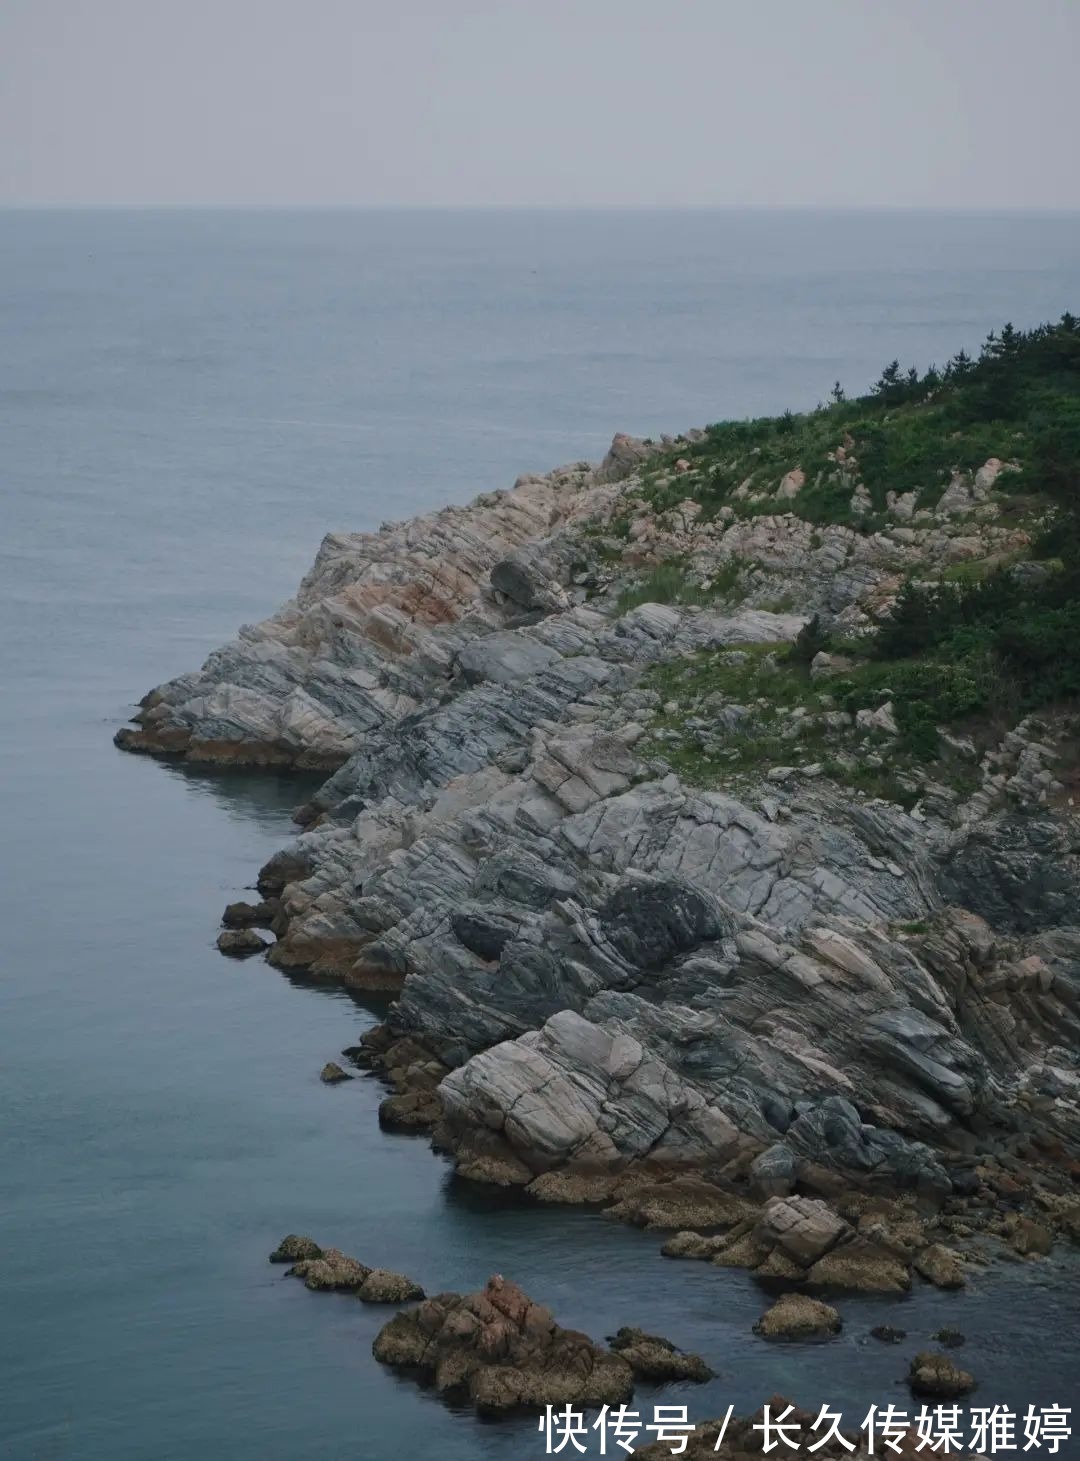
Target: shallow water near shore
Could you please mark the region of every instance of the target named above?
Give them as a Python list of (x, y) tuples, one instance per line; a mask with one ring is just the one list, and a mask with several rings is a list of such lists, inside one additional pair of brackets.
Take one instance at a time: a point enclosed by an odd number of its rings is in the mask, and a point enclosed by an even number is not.
[[(959, 1361), (981, 1381), (975, 1404), (1071, 1404), (1080, 1365), (1080, 1269), (1072, 1257), (997, 1266), (957, 1297), (923, 1286), (902, 1302), (840, 1298), (845, 1332), (827, 1346), (768, 1347), (749, 1332), (768, 1298), (745, 1273), (659, 1258), (660, 1236), (631, 1231), (592, 1212), (541, 1208), (457, 1183), (423, 1140), (381, 1134), (373, 1080), (322, 1087), (317, 1072), (377, 1016), (342, 992), (289, 980), (259, 961), (228, 962), (212, 946), (221, 910), (291, 834), (290, 814), (312, 783), (272, 774), (193, 772), (117, 753), (110, 736), (149, 686), (199, 664), (209, 650), (292, 593), (326, 530), (370, 527), (580, 456), (600, 457), (614, 429), (650, 432), (817, 401), (837, 377), (857, 390), (889, 359), (939, 361), (1007, 318), (1022, 326), (1059, 313), (1080, 298), (1080, 219), (868, 215), (664, 214), (0, 213), (0, 317), (9, 346), (0, 365), (4, 533), (0, 540), (0, 784), (6, 844), (0, 891), (0, 1454), (12, 1461), (294, 1461), (303, 1457), (525, 1458), (543, 1453), (533, 1420), (488, 1425), (377, 1367), (369, 1344), (389, 1312), (306, 1291), (265, 1259), (284, 1232), (296, 1230), (417, 1278), (430, 1290), (471, 1287), (501, 1271), (594, 1338), (635, 1323), (700, 1352), (719, 1373), (710, 1385), (656, 1392), (699, 1418), (754, 1406), (776, 1391), (862, 1416), (870, 1402), (907, 1404), (906, 1361), (943, 1324), (969, 1335)], [(882, 1321), (908, 1329), (908, 1343), (886, 1347), (866, 1337)]]

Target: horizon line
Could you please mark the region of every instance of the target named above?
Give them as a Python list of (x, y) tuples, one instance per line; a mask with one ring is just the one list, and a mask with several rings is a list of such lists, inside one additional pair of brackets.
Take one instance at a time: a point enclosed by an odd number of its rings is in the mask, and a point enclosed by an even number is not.
[(790, 202), (769, 203), (737, 202), (715, 203), (683, 202), (661, 203), (496, 203), (346, 202), (160, 201), (0, 200), (0, 212), (185, 212), (297, 212), (536, 213), (718, 213), (749, 212), (774, 213), (843, 213), (973, 215), (1029, 215), (1080, 216), (1080, 205), (986, 203), (974, 204)]

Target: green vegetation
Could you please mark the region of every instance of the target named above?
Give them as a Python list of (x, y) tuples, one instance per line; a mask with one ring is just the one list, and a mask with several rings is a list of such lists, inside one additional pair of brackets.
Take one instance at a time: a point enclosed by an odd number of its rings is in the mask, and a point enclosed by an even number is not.
[[(1068, 314), (1056, 325), (990, 335), (977, 361), (960, 352), (943, 370), (904, 373), (893, 361), (868, 395), (850, 402), (838, 385), (829, 404), (807, 414), (713, 425), (699, 444), (678, 447), (691, 469), (674, 471), (674, 452), (656, 456), (641, 480), (640, 496), (659, 512), (691, 496), (707, 517), (728, 506), (738, 515), (781, 509), (818, 524), (837, 523), (873, 531), (883, 520), (887, 493), (916, 493), (916, 507), (933, 506), (956, 470), (973, 472), (994, 455), (1014, 466), (994, 484), (1001, 526), (1044, 525), (1027, 563), (1016, 550), (907, 576), (891, 613), (874, 633), (853, 642), (830, 642), (828, 627), (815, 617), (792, 644), (710, 651), (654, 667), (645, 678), (664, 707), (654, 717), (649, 748), (690, 783), (715, 787), (786, 764), (833, 778), (859, 792), (913, 805), (933, 764), (933, 779), (963, 793), (980, 780), (971, 755), (1031, 710), (1074, 704), (1080, 697), (1080, 322)], [(693, 577), (686, 559), (663, 564), (622, 595), (620, 609), (646, 602), (701, 603), (739, 595), (744, 564), (732, 562), (711, 581)], [(811, 679), (810, 664), (820, 651), (843, 655), (849, 663), (833, 674)], [(782, 476), (798, 467), (806, 479), (797, 494), (779, 504), (773, 494)], [(870, 509), (853, 514), (852, 495), (860, 482), (867, 488)], [(609, 528), (608, 543), (630, 533), (621, 522)], [(974, 744), (941, 739), (947, 726)]]
[[(777, 510), (775, 499), (754, 504), (752, 496), (772, 492), (785, 474), (798, 466), (805, 475), (805, 485), (784, 508), (816, 524), (837, 523), (871, 530), (880, 524), (888, 492), (917, 492), (919, 506), (933, 506), (955, 470), (974, 471), (992, 455), (1021, 465), (1009, 482), (1009, 492), (1033, 491), (1059, 502), (1075, 494), (1080, 453), (1080, 321), (1067, 313), (1058, 324), (1021, 333), (1009, 325), (987, 339), (976, 361), (962, 351), (939, 370), (902, 372), (897, 361), (887, 366), (869, 394), (849, 401), (837, 384), (831, 402), (807, 413), (714, 424), (698, 443), (657, 455), (643, 479), (643, 496), (660, 512), (690, 496), (708, 517), (725, 505), (740, 514)], [(857, 481), (866, 486), (873, 507), (867, 512), (852, 511), (851, 495)], [(689, 459), (691, 471), (674, 474), (676, 455)]]
[(618, 612), (623, 613), (644, 603), (703, 605), (740, 597), (738, 588), (741, 566), (737, 561), (731, 560), (720, 567), (705, 584), (692, 576), (684, 559), (671, 559), (655, 567), (641, 580), (623, 591), (617, 601)]
[[(783, 474), (800, 466), (806, 483), (784, 507), (810, 520), (873, 528), (890, 492), (917, 492), (920, 505), (933, 504), (956, 469), (975, 470), (992, 454), (1017, 465), (996, 484), (1007, 504), (1000, 520), (1018, 522), (1052, 509), (1050, 527), (1034, 546), (1034, 563), (1020, 564), (1016, 554), (949, 566), (932, 583), (915, 574), (903, 585), (893, 612), (875, 634), (854, 646), (833, 644), (815, 619), (793, 645), (706, 654), (652, 671), (651, 684), (678, 710), (657, 719), (657, 750), (690, 780), (717, 785), (732, 773), (815, 756), (829, 772), (878, 795), (884, 782), (943, 756), (939, 727), (951, 726), (988, 740), (1027, 712), (1080, 699), (1080, 321), (1066, 314), (1058, 324), (1020, 333), (1009, 326), (987, 340), (977, 361), (961, 352), (942, 370), (902, 372), (895, 361), (886, 368), (870, 394), (850, 402), (838, 386), (830, 403), (808, 414), (713, 425), (699, 444), (679, 447), (692, 469), (671, 476), (672, 463), (658, 457), (641, 490), (657, 511), (692, 496), (708, 515), (729, 504), (737, 513), (777, 510), (775, 497), (756, 507), (748, 496), (773, 491)], [(847, 712), (875, 711), (889, 701), (897, 733), (890, 741), (887, 770), (873, 757), (829, 759), (837, 736), (823, 732), (822, 705)], [(711, 696), (715, 703), (749, 706), (752, 714), (722, 736), (680, 731), (688, 714), (701, 718)], [(666, 602), (691, 602), (684, 568), (659, 570), (629, 596), (637, 603), (664, 592)], [(855, 655), (843, 675), (812, 683), (807, 667), (823, 648)], [(851, 493), (860, 481), (868, 490), (874, 511), (852, 524)], [(793, 734), (791, 712), (801, 708), (799, 734)], [(971, 770), (949, 768), (961, 781)]]
[[(704, 652), (653, 667), (643, 682), (658, 693), (663, 706), (654, 718), (647, 753), (661, 757), (689, 784), (718, 789), (744, 776), (759, 777), (775, 766), (819, 767), (820, 774), (857, 792), (910, 807), (919, 799), (923, 763), (940, 755), (937, 733), (929, 746), (918, 711), (925, 688), (919, 680), (920, 666), (863, 661), (844, 675), (811, 679), (804, 656), (819, 631), (808, 628), (802, 645), (767, 644)], [(978, 785), (978, 773), (970, 761), (952, 755), (935, 770), (935, 778), (958, 792), (969, 793)], [(893, 738), (882, 727), (854, 727), (851, 716), (860, 709), (876, 710), (891, 701), (900, 734)], [(964, 705), (965, 687), (961, 675), (952, 689), (956, 705)], [(835, 711), (845, 712), (844, 725), (837, 725)]]

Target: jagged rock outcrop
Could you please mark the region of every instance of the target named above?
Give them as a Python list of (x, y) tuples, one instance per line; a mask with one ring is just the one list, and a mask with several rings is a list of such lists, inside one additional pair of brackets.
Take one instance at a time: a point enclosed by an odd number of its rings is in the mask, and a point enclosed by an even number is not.
[[(884, 527), (814, 526), (789, 511), (808, 485), (789, 471), (758, 515), (704, 514), (694, 500), (658, 513), (634, 493), (649, 444), (619, 437), (600, 470), (581, 463), (374, 534), (328, 537), (294, 602), (210, 657), (203, 669), (150, 692), (123, 746), (191, 759), (332, 768), (303, 814), (306, 830), (260, 874), (261, 905), (232, 905), (219, 945), (238, 952), (263, 946), (251, 924), (273, 923), (272, 963), (395, 993), (386, 1046), (363, 1057), (393, 1088), (380, 1113), (388, 1127), (435, 1130), (467, 1176), (528, 1187), (541, 1197), (610, 1195), (621, 1174), (702, 1170), (746, 1183), (759, 1200), (828, 1190), (829, 1177), (942, 1202), (982, 1154), (1076, 1153), (1080, 1094), (1080, 926), (1077, 818), (1062, 797), (1051, 728), (1028, 718), (977, 764), (978, 790), (962, 794), (926, 778), (908, 806), (853, 791), (798, 748), (806, 723), (872, 770), (897, 731), (889, 699), (858, 717), (836, 706), (828, 690), (845, 663), (815, 664), (820, 710), (777, 720), (785, 761), (705, 790), (677, 774), (652, 727), (665, 704), (646, 676), (657, 667), (782, 651), (815, 613), (856, 639), (890, 610), (904, 568), (1019, 552), (1025, 536), (996, 518), (993, 466), (953, 484), (940, 510), (893, 496)], [(741, 602), (620, 604), (618, 570), (596, 546), (619, 513), (623, 566), (691, 562), (702, 586), (738, 565)], [(808, 1260), (821, 1283), (897, 1285), (911, 1262), (860, 1231), (860, 1239)], [(697, 706), (691, 730), (721, 772), (728, 740), (754, 735), (753, 708), (720, 695)], [(714, 1260), (808, 1266), (776, 1236), (744, 1231)], [(694, 469), (680, 456), (674, 479)]]
[(379, 1362), (430, 1379), (439, 1395), (469, 1399), (481, 1412), (502, 1413), (522, 1407), (541, 1409), (546, 1405), (598, 1406), (623, 1404), (632, 1396), (634, 1372), (628, 1360), (593, 1343), (585, 1334), (560, 1327), (546, 1308), (533, 1302), (514, 1284), (496, 1274), (477, 1294), (444, 1293), (429, 1299), (414, 1310), (399, 1313), (379, 1332), (372, 1351)]

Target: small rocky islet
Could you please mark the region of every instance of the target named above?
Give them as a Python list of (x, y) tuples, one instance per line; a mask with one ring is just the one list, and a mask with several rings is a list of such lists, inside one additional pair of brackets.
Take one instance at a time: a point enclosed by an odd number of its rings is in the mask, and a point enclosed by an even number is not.
[[(870, 395), (771, 420), (723, 424), (655, 442), (618, 435), (600, 466), (579, 462), (375, 533), (330, 535), (294, 599), (187, 674), (150, 692), (119, 746), (197, 763), (325, 770), (329, 778), (297, 816), (303, 831), (258, 874), (259, 901), (226, 908), (218, 948), (395, 997), (388, 1017), (342, 1057), (387, 1083), (379, 1119), (388, 1130), (426, 1131), (466, 1179), (523, 1189), (538, 1201), (600, 1203), (612, 1217), (667, 1234), (663, 1255), (744, 1268), (787, 1291), (757, 1324), (762, 1339), (827, 1339), (844, 1321), (829, 1300), (846, 1292), (902, 1294), (918, 1281), (957, 1291), (997, 1253), (1032, 1263), (1080, 1237), (1080, 778), (1080, 541), (1072, 486), (1080, 469), (1047, 419), (1080, 397), (1080, 325), (1068, 315), (1058, 325), (991, 337), (980, 358), (908, 378), (889, 367)], [(518, 1361), (541, 1354), (568, 1399), (620, 1396), (649, 1358), (656, 1378), (696, 1359), (637, 1329), (607, 1349), (560, 1326), (506, 1279), (473, 1294), (424, 1298), (411, 1280), (290, 1239), (280, 1253), (307, 1285), (416, 1307), (392, 1318), (375, 1353), (468, 1391), (481, 1410), (547, 1402), (533, 1381), (489, 1374), (487, 1345)], [(975, 1381), (941, 1350), (910, 1359), (912, 1391), (941, 1399), (968, 1393)], [(321, 1079), (339, 1084), (349, 1072), (331, 1060)], [(904, 1331), (878, 1325), (877, 1338), (899, 1344)]]

